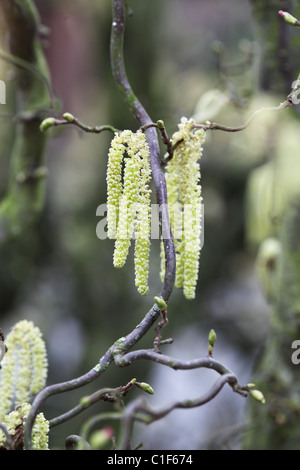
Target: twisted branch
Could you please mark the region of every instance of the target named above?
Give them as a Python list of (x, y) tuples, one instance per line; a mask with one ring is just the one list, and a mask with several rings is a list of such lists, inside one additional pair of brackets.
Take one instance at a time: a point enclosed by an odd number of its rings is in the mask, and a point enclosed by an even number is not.
[[(159, 411), (154, 411), (139, 402), (134, 402), (126, 408), (124, 413), (117, 414), (123, 418), (124, 436), (122, 447), (126, 448), (129, 444), (129, 437), (133, 421), (137, 418), (148, 422), (163, 417), (175, 408), (199, 406), (211, 400), (227, 382), (237, 391), (242, 394), (243, 388), (238, 386), (236, 376), (223, 365), (211, 358), (203, 358), (186, 362), (171, 358), (154, 351), (144, 350), (128, 352), (149, 330), (160, 316), (162, 312), (156, 302), (139, 324), (128, 335), (117, 340), (106, 352), (92, 369), (83, 375), (72, 380), (48, 386), (37, 395), (28, 414), (24, 431), (24, 445), (26, 449), (32, 449), (31, 435), (34, 422), (39, 409), (46, 399), (54, 395), (79, 388), (95, 380), (106, 371), (113, 361), (120, 366), (128, 365), (138, 359), (148, 359), (178, 369), (189, 369), (197, 367), (206, 367), (217, 371), (221, 376), (214, 386), (202, 397), (197, 400), (185, 401), (179, 401)], [(169, 238), (164, 239), (164, 248), (166, 257), (165, 272), (165, 278), (159, 296), (167, 303), (172, 291), (175, 279), (176, 261), (173, 237), (171, 233), (167, 202), (167, 193), (164, 175), (161, 164), (157, 134), (156, 130), (152, 126), (152, 121), (146, 111), (133, 92), (126, 75), (123, 58), (124, 23), (124, 0), (112, 0), (112, 25), (110, 49), (111, 57), (111, 66), (115, 82), (130, 111), (136, 118), (140, 126), (144, 126), (150, 151), (150, 160), (157, 202), (163, 209), (160, 216), (162, 231), (171, 234)], [(52, 425), (57, 424), (83, 410), (82, 403), (76, 407), (52, 421)], [(80, 441), (77, 436), (70, 436), (68, 446)], [(90, 402), (103, 398), (102, 392), (96, 392)], [(146, 418), (141, 416), (141, 414), (147, 414)]]
[(237, 380), (234, 374), (227, 373), (218, 378), (218, 379), (208, 391), (200, 397), (190, 400), (180, 400), (159, 409), (152, 408), (142, 399), (138, 399), (130, 403), (125, 409), (122, 420), (122, 441), (120, 447), (121, 450), (130, 449), (130, 438), (134, 422), (139, 421), (145, 424), (150, 424), (153, 422), (161, 419), (176, 409), (188, 409), (201, 406), (209, 402), (221, 391), (225, 384), (230, 384), (233, 388), (234, 391), (237, 391), (234, 388), (237, 384)]
[[(233, 390), (246, 398), (249, 391), (247, 386), (240, 386), (234, 373), (228, 369), (225, 365), (209, 356), (186, 361), (178, 359), (159, 353), (154, 350), (139, 350), (122, 355), (119, 351), (119, 345), (115, 344), (114, 360), (117, 366), (123, 367), (128, 366), (133, 362), (140, 359), (153, 361), (172, 368), (175, 370), (190, 370), (198, 368), (207, 368), (215, 371), (222, 376), (216, 383), (214, 387), (202, 397), (194, 400), (186, 400), (177, 402), (169, 406), (158, 412), (150, 411), (146, 404), (141, 408), (139, 402), (135, 401), (134, 404), (138, 403), (138, 411), (145, 410), (153, 419), (145, 418), (137, 418), (132, 411), (129, 413), (130, 406), (125, 408), (124, 412), (118, 412), (116, 418), (114, 414), (109, 414), (109, 417), (113, 416), (113, 419), (127, 420), (129, 414), (133, 420), (137, 419), (149, 423), (155, 420), (160, 419), (176, 408), (187, 408), (200, 406), (211, 400), (226, 383), (229, 383)], [(126, 385), (115, 388), (105, 388), (98, 391), (87, 397), (83, 397), (79, 404), (67, 412), (55, 418), (50, 421), (50, 427), (56, 426), (77, 415), (100, 400), (104, 400), (114, 402), (124, 396), (135, 385), (141, 388), (140, 383), (133, 379)], [(95, 419), (97, 423), (103, 419), (101, 416)], [(87, 425), (87, 429), (93, 425)], [(86, 429), (85, 434), (88, 434)]]
[(111, 402), (115, 402), (125, 396), (132, 387), (139, 384), (136, 381), (136, 379), (132, 379), (127, 385), (114, 388), (105, 388), (97, 391), (91, 395), (81, 399), (79, 404), (67, 412), (49, 421), (49, 426), (53, 427), (66, 421), (79, 414), (86, 409), (101, 400)]
[(206, 130), (204, 131), (211, 130), (219, 130), (227, 132), (238, 132), (243, 130), (247, 128), (258, 114), (268, 111), (280, 111), (293, 106), (292, 105), (291, 94), (285, 99), (285, 101), (274, 107), (266, 107), (256, 110), (248, 119), (245, 123), (240, 126), (234, 127), (227, 126), (217, 123), (212, 123), (208, 121), (204, 124), (195, 124), (192, 128), (200, 128)]
[(73, 125), (77, 127), (87, 133), (91, 133), (98, 134), (104, 131), (109, 131), (113, 133), (119, 130), (110, 125), (93, 126), (89, 126), (80, 121), (78, 118), (69, 113), (63, 113), (63, 119), (58, 119), (51, 117), (46, 119), (41, 123), (40, 128), (42, 132), (47, 130), (52, 127), (64, 126), (69, 125)]

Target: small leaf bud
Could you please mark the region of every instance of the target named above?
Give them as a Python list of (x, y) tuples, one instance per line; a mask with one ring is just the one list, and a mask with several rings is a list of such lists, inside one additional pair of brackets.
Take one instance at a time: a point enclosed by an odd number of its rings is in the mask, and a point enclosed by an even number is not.
[(251, 390), (255, 388), (255, 384), (253, 383), (249, 383), (245, 386), (250, 390), (251, 388)]
[(50, 128), (55, 125), (55, 118), (47, 118), (43, 120), (40, 125), (40, 129), (43, 133), (44, 132)]
[(158, 120), (157, 123), (158, 128), (163, 129), (164, 127), (164, 121), (162, 120)]
[(254, 399), (262, 404), (265, 404), (266, 401), (262, 392), (258, 390), (255, 389), (250, 391), (250, 394)]
[(154, 299), (156, 303), (160, 309), (160, 310), (164, 311), (167, 310), (167, 305), (166, 303), (162, 298), (155, 296)]
[(151, 395), (155, 394), (153, 389), (148, 383), (142, 382), (136, 382), (136, 386), (141, 389), (145, 392)]
[(213, 347), (215, 344), (217, 336), (215, 330), (213, 329), (211, 329), (209, 333), (208, 338), (209, 345)]
[(88, 407), (90, 404), (90, 398), (89, 396), (85, 396), (80, 399), (80, 404), (84, 407)]
[(75, 117), (70, 113), (67, 112), (63, 114), (63, 118), (70, 123), (71, 123), (75, 121)]
[(282, 16), (285, 21), (290, 24), (294, 26), (300, 24), (298, 19), (293, 16), (287, 12), (281, 10), (278, 12), (280, 16)]

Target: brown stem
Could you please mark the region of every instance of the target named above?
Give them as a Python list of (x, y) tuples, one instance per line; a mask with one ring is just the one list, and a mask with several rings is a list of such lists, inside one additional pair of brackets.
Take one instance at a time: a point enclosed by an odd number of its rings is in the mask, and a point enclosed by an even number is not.
[(243, 125), (237, 127), (233, 127), (227, 126), (217, 123), (212, 123), (208, 121), (206, 124), (194, 124), (192, 128), (200, 128), (206, 130), (204, 131), (211, 130), (220, 130), (228, 132), (238, 132), (243, 130), (247, 128), (256, 116), (261, 113), (267, 111), (280, 111), (293, 106), (292, 105), (291, 96), (289, 95), (283, 103), (276, 107), (266, 107), (256, 110), (248, 119)]

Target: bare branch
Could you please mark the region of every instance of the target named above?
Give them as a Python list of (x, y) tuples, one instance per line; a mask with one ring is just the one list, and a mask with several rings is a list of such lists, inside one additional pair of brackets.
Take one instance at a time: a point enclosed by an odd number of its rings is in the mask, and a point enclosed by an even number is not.
[(230, 384), (235, 392), (236, 378), (234, 374), (226, 373), (220, 377), (208, 391), (200, 397), (190, 400), (183, 400), (177, 401), (160, 409), (156, 409), (149, 407), (147, 403), (142, 399), (138, 399), (130, 403), (125, 409), (122, 421), (123, 421), (122, 432), (122, 441), (119, 449), (130, 449), (130, 441), (133, 425), (135, 421), (139, 421), (148, 424), (161, 419), (176, 409), (187, 409), (202, 406), (210, 401), (221, 391), (225, 384)]
[(143, 359), (144, 360), (149, 360), (160, 364), (165, 365), (175, 370), (187, 370), (199, 368), (207, 368), (215, 371), (222, 375), (232, 373), (226, 366), (212, 358), (208, 356), (206, 357), (202, 357), (188, 361), (184, 361), (161, 353), (154, 350), (146, 349), (142, 349), (134, 351), (123, 354), (119, 353), (115, 354), (114, 358), (116, 365), (123, 367), (128, 366), (137, 360)]
[(79, 414), (88, 408), (92, 405), (102, 400), (104, 401), (115, 402), (120, 399), (127, 394), (130, 389), (135, 385), (137, 379), (132, 379), (127, 385), (114, 388), (105, 388), (97, 391), (90, 396), (86, 396), (81, 399), (79, 404), (67, 412), (49, 421), (50, 427), (53, 427), (66, 421)]
[(83, 123), (78, 119), (69, 113), (64, 113), (63, 119), (57, 119), (53, 117), (46, 118), (41, 124), (40, 127), (41, 131), (45, 131), (52, 127), (55, 127), (67, 125), (74, 125), (82, 130), (87, 133), (93, 133), (98, 134), (102, 132), (107, 130), (114, 133), (119, 130), (110, 125), (93, 126), (89, 126)]
[(292, 103), (289, 95), (286, 100), (279, 105), (275, 107), (266, 107), (256, 110), (243, 125), (237, 127), (233, 127), (227, 126), (217, 123), (212, 123), (208, 121), (204, 124), (195, 124), (192, 128), (200, 128), (206, 130), (204, 131), (211, 130), (220, 130), (228, 132), (238, 132), (246, 129), (257, 115), (263, 112), (270, 111), (280, 111), (292, 107)]

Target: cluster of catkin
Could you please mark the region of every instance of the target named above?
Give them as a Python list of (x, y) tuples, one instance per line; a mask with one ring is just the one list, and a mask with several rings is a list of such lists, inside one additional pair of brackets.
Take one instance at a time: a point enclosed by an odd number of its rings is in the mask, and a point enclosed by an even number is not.
[[(0, 422), (4, 425), (11, 436), (14, 436), (16, 432), (25, 421), (28, 413), (31, 407), (30, 402), (33, 397), (44, 387), (46, 382), (48, 365), (46, 347), (40, 331), (31, 321), (23, 320), (17, 323), (10, 331), (5, 342), (7, 349), (1, 364), (0, 397)], [(44, 417), (43, 413), (39, 413), (36, 420), (33, 428), (32, 439), (34, 449), (40, 450), (44, 450), (48, 449), (48, 441), (49, 423)], [(0, 446), (5, 448), (7, 444), (4, 432), (0, 429)]]
[(115, 239), (114, 257), (113, 262), (116, 268), (122, 268), (126, 261), (132, 237), (135, 237), (135, 284), (140, 295), (147, 295), (149, 291), (148, 282), (150, 241), (151, 205), (151, 191), (149, 187), (151, 175), (149, 147), (147, 143), (145, 135), (141, 132), (134, 133), (128, 129), (114, 135), (109, 152), (107, 172), (107, 214), (108, 238)]
[[(200, 251), (201, 247), (201, 236), (202, 202), (200, 180), (200, 160), (202, 153), (202, 148), (205, 137), (205, 133), (203, 129), (196, 129), (193, 127), (195, 123), (193, 119), (182, 118), (178, 126), (179, 130), (172, 135), (172, 144), (175, 149), (172, 158), (168, 163), (166, 169), (166, 179), (171, 228), (173, 233), (176, 253), (176, 275), (175, 286), (183, 289), (184, 294), (187, 299), (194, 299), (198, 276)], [(163, 244), (161, 242), (161, 278), (164, 279), (165, 271), (165, 256)]]
[[(114, 258), (114, 266), (118, 268), (123, 267), (126, 261), (131, 240), (135, 234), (135, 283), (140, 294), (147, 295), (149, 291), (148, 283), (151, 224), (151, 207), (149, 186), (151, 175), (149, 149), (145, 135), (141, 132), (134, 133), (128, 129), (115, 134), (109, 151), (107, 173), (107, 208), (108, 238), (115, 239)], [(194, 129), (194, 119), (182, 118), (177, 131), (173, 135), (171, 140), (174, 150), (172, 159), (168, 162), (165, 175), (166, 179), (171, 227), (174, 236), (176, 252), (176, 286), (183, 289), (186, 299), (194, 299), (195, 292), (198, 276), (201, 232), (202, 204), (200, 180), (200, 161), (205, 134), (202, 129)], [(165, 256), (163, 242), (161, 248), (161, 278), (164, 279), (165, 271)]]

